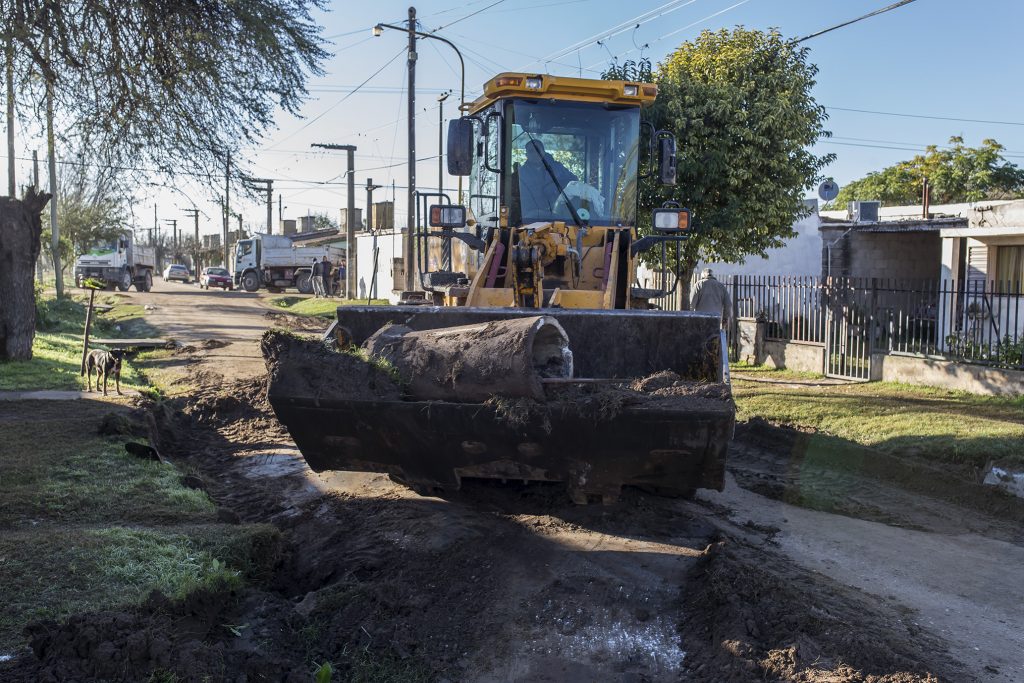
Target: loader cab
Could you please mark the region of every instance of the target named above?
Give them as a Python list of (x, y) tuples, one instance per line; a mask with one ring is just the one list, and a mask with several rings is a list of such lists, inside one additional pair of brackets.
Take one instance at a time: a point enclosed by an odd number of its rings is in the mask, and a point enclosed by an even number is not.
[[(557, 220), (573, 224), (617, 226), (635, 226), (637, 186), (640, 169), (641, 133), (640, 108), (654, 100), (656, 86), (609, 81), (597, 81), (556, 77), (503, 74), (486, 84), (484, 95), (471, 105), (468, 120), (474, 128), (470, 152), (468, 206), (481, 227), (498, 227), (504, 206), (510, 226)], [(466, 122), (453, 122), (453, 130)]]

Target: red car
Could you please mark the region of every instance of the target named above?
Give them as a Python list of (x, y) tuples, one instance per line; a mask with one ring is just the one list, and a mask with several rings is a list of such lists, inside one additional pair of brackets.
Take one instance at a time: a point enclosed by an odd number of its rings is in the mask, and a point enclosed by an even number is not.
[(208, 290), (212, 287), (219, 287), (225, 290), (233, 290), (233, 282), (230, 274), (226, 269), (219, 267), (207, 267), (201, 275), (199, 281), (200, 287)]

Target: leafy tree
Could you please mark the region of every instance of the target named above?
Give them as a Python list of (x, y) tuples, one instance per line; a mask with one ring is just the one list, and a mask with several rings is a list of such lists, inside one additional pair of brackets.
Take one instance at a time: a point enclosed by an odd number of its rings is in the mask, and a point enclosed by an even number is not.
[(951, 203), (1024, 197), (1024, 170), (1002, 158), (1004, 147), (992, 139), (984, 139), (979, 147), (967, 147), (960, 136), (950, 137), (948, 150), (929, 145), (924, 154), (872, 173), (843, 187), (833, 205), (841, 207), (854, 200), (879, 200), (885, 205), (900, 205), (915, 204), (921, 202), (923, 179), (929, 180), (932, 203)]
[(309, 11), (327, 6), (325, 0), (246, 0), (242, 2), (214, 2), (193, 0), (0, 0), (0, 5), (17, 53), (23, 54), (36, 78), (20, 82), (41, 102), (42, 88), (50, 83), (64, 128), (76, 130), (88, 148), (104, 157), (124, 160), (125, 167), (154, 167), (165, 173), (223, 174), (225, 154), (258, 142), (279, 108), (296, 114), (306, 94), (305, 83), (308, 74), (321, 74), (320, 63), (327, 55), (320, 43), (319, 30)]
[(311, 220), (313, 230), (330, 230), (328, 229), (340, 230), (339, 223), (332, 218), (327, 213), (320, 213), (312, 214)]
[[(141, 175), (153, 170), (166, 175), (187, 173), (206, 178), (223, 173), (227, 156), (258, 142), (279, 109), (295, 114), (307, 93), (304, 85), (309, 75), (323, 73), (320, 65), (327, 55), (310, 11), (327, 8), (327, 0), (249, 0), (225, 2), (193, 0), (0, 0), (5, 54), (14, 55), (16, 103), (21, 110), (34, 110), (38, 122), (46, 90), (51, 93), (57, 129), (72, 132), (95, 159), (120, 159), (120, 171)], [(0, 223), (16, 233), (28, 230), (27, 240), (38, 245), (41, 225), (38, 215), (47, 201), (32, 191), (23, 199), (0, 203)], [(27, 319), (34, 307), (31, 270), (17, 269), (22, 281), (10, 297), (0, 299), (0, 319)], [(12, 241), (0, 241), (0, 264), (20, 259)], [(10, 358), (30, 358), (32, 345), (19, 336)]]
[(676, 187), (662, 188), (652, 179), (642, 182), (640, 196), (641, 220), (649, 222), (651, 210), (670, 198), (691, 209), (696, 233), (672, 255), (677, 258), (684, 294), (698, 260), (738, 262), (750, 254), (763, 255), (767, 249), (781, 246), (793, 235), (792, 224), (806, 213), (803, 194), (821, 178), (821, 170), (835, 158), (832, 154), (817, 156), (809, 150), (819, 138), (830, 135), (823, 127), (828, 114), (810, 95), (818, 69), (808, 61), (809, 50), (784, 39), (776, 30), (765, 32), (738, 27), (732, 30), (704, 31), (695, 40), (683, 44), (658, 65), (655, 76), (660, 91), (656, 102), (647, 116), (656, 128), (672, 131), (677, 139), (678, 171)]

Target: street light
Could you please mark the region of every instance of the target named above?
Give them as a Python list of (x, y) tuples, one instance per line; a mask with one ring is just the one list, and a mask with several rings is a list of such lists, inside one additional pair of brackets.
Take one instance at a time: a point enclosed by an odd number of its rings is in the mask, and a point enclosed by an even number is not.
[[(405, 32), (409, 36), (408, 57), (408, 111), (409, 169), (407, 220), (408, 224), (404, 248), (405, 276), (405, 290), (410, 291), (417, 287), (413, 271), (415, 260), (414, 212), (416, 199), (415, 194), (416, 181), (415, 136), (415, 64), (418, 58), (415, 42), (417, 37), (435, 39), (445, 43), (454, 50), (459, 59), (461, 72), (459, 112), (465, 111), (465, 68), (463, 56), (454, 43), (440, 36), (415, 30), (416, 22), (416, 7), (409, 7), (407, 28), (380, 22), (372, 28), (372, 36), (377, 37), (382, 35), (385, 28)], [(461, 184), (463, 179), (459, 176), (459, 201), (461, 201)]]
[(413, 34), (422, 38), (429, 38), (438, 40), (450, 46), (455, 52), (460, 60), (461, 76), (460, 99), (460, 111), (463, 111), (465, 107), (465, 69), (463, 56), (457, 47), (449, 40), (440, 36), (430, 33), (426, 33), (408, 28), (384, 23), (379, 23), (372, 28), (372, 37), (381, 37), (385, 28)]

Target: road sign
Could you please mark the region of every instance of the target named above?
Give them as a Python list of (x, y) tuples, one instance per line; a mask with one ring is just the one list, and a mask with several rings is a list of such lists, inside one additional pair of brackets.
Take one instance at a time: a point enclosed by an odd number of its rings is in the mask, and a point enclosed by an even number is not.
[(840, 189), (837, 183), (830, 179), (821, 183), (818, 189), (819, 197), (825, 201), (832, 201), (837, 197)]

